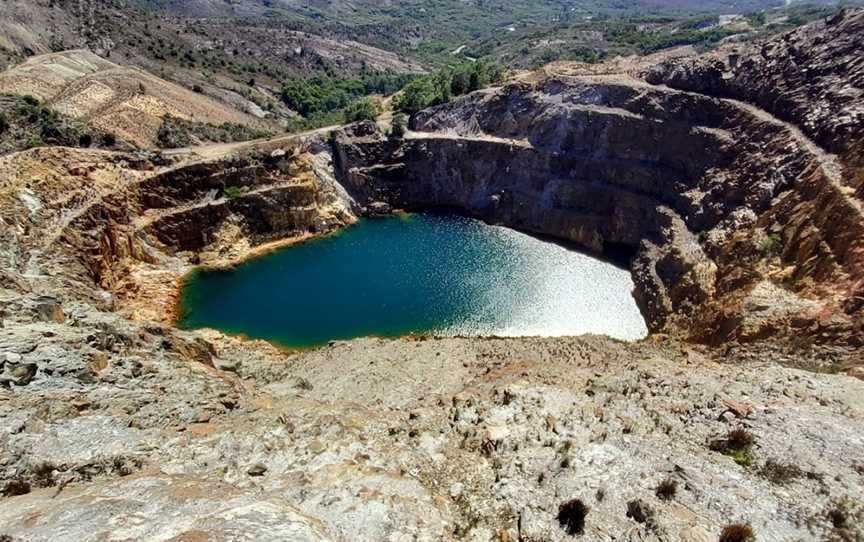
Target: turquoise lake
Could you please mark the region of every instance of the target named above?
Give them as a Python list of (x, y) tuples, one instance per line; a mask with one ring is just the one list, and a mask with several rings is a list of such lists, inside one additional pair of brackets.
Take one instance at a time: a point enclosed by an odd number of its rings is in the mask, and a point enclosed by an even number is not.
[(567, 248), (513, 230), (462, 217), (433, 214), (416, 214), (363, 220), (339, 233), (269, 253), (229, 270), (196, 270), (188, 276), (181, 294), (179, 326), (186, 329), (207, 327), (270, 341), (289, 347), (312, 347), (335, 340), (374, 335), (392, 337), (415, 333), (473, 336), (558, 336), (597, 333), (627, 340), (643, 338), (648, 331), (632, 296), (633, 283), (627, 270)]

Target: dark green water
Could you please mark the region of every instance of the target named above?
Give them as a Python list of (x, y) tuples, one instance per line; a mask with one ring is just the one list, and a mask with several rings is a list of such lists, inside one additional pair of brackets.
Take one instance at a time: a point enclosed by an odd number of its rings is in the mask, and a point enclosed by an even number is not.
[(393, 336), (429, 332), (444, 335), (552, 336), (601, 333), (624, 339), (639, 339), (646, 334), (645, 324), (630, 293), (633, 287), (629, 272), (572, 250), (512, 230), (461, 217), (425, 214), (363, 220), (338, 234), (279, 250), (230, 270), (192, 272), (182, 292), (180, 326), (184, 328), (210, 327), (230, 333), (269, 340), (290, 347), (310, 347), (332, 340), (372, 335)]

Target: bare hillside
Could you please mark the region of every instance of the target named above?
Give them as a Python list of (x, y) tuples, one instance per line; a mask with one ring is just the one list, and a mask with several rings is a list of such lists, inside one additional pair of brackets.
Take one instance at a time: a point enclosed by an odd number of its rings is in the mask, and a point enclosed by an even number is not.
[(79, 120), (96, 129), (114, 133), (121, 138), (142, 147), (154, 147), (163, 118), (167, 115), (183, 119), (216, 124), (229, 123), (252, 127), (265, 127), (260, 119), (138, 69), (117, 65), (84, 49), (36, 56), (0, 75), (0, 93), (35, 96), (60, 113)]
[(279, 100), (279, 92), (284, 81), (291, 78), (324, 75), (331, 77), (357, 77), (362, 74), (422, 72), (420, 64), (404, 60), (400, 55), (344, 39), (329, 39), (313, 34), (314, 28), (306, 23), (298, 27), (285, 21), (263, 19), (228, 22), (216, 19), (189, 18), (137, 8), (138, 3), (126, 0), (3, 0), (0, 4), (0, 70), (16, 65), (35, 55), (74, 49), (87, 49), (112, 62), (145, 70), (189, 89), (198, 89), (204, 94), (257, 117), (271, 119), (285, 124), (296, 116)]

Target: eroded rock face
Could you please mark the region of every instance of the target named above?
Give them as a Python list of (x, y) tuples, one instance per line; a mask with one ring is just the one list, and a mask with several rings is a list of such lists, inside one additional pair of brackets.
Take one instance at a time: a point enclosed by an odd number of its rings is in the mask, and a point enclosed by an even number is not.
[[(335, 138), (341, 178), (362, 199), (408, 208), (450, 206), (493, 222), (574, 242), (594, 252), (628, 252), (637, 288), (635, 294), (652, 330), (677, 333), (701, 340), (753, 339), (790, 332), (797, 336), (818, 321), (818, 314), (832, 313), (836, 325), (828, 340), (860, 344), (861, 313), (851, 309), (862, 273), (862, 203), (846, 190), (841, 160), (823, 150), (798, 128), (754, 106), (730, 99), (653, 85), (621, 75), (581, 77), (552, 74), (538, 79), (519, 81), (419, 113), (412, 120), (412, 130), (404, 140), (389, 140), (367, 128), (354, 128)], [(735, 320), (748, 308), (741, 300), (760, 280), (783, 272), (791, 301), (779, 322), (765, 322), (765, 329), (745, 331)], [(847, 135), (848, 124), (837, 121), (831, 129)], [(839, 98), (827, 91), (823, 99), (832, 103)], [(809, 299), (821, 302), (815, 308), (802, 301)]]
[(864, 15), (858, 10), (842, 12), (825, 20), (796, 29), (777, 38), (754, 44), (743, 44), (723, 47), (713, 53), (696, 58), (680, 58), (658, 64), (645, 73), (646, 79), (651, 82), (712, 95), (734, 98), (754, 104), (780, 118), (796, 125), (817, 143), (830, 152), (844, 156), (862, 166), (862, 155), (851, 151), (859, 150), (864, 133), (864, 66), (861, 62), (862, 47), (860, 38), (864, 31)]
[[(103, 308), (127, 310), (139, 318), (172, 322), (172, 305), (179, 278), (195, 264), (230, 265), (269, 245), (324, 233), (355, 221), (352, 201), (333, 178), (329, 153), (317, 137), (309, 139), (287, 138), (279, 152), (261, 149), (201, 160), (182, 160), (174, 164), (157, 155), (137, 156), (57, 149), (37, 149), (5, 158), (0, 168), (7, 176), (7, 184), (0, 193), (6, 227), (0, 239), (5, 266), (3, 280), (17, 291), (35, 288), (58, 299), (86, 300)], [(63, 318), (45, 301), (43, 319)], [(38, 193), (24, 188), (35, 176)], [(20, 280), (26, 273), (37, 277), (35, 281)]]

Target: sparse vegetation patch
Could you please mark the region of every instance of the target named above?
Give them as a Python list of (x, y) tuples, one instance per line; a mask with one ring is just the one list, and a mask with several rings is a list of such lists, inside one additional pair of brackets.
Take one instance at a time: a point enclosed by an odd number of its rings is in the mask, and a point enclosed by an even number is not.
[(108, 134), (95, 132), (73, 119), (60, 114), (42, 105), (40, 101), (32, 96), (0, 95), (0, 155), (46, 145), (55, 145), (86, 148), (92, 146), (109, 147), (116, 143), (116, 137), (111, 145), (105, 145), (105, 138)]
[(759, 248), (763, 255), (767, 257), (776, 257), (781, 255), (783, 251), (783, 240), (778, 234), (772, 233), (764, 236), (759, 243)]
[(216, 124), (199, 122), (183, 119), (170, 115), (165, 115), (157, 135), (158, 145), (162, 148), (177, 148), (209, 142), (220, 143), (226, 143), (271, 137), (273, 135), (270, 131), (255, 129), (242, 125), (228, 122), (217, 125)]
[(789, 463), (784, 463), (770, 458), (762, 467), (759, 472), (763, 477), (776, 484), (781, 485), (787, 484), (804, 476), (804, 471), (796, 465)]
[(755, 455), (752, 449), (756, 441), (755, 436), (744, 428), (739, 427), (731, 430), (723, 437), (712, 440), (709, 444), (709, 447), (712, 451), (719, 452), (730, 457), (737, 463), (742, 466), (747, 467), (751, 466), (755, 461)]
[(243, 187), (235, 186), (230, 186), (225, 188), (224, 193), (225, 197), (230, 200), (238, 198), (242, 196), (246, 191)]

